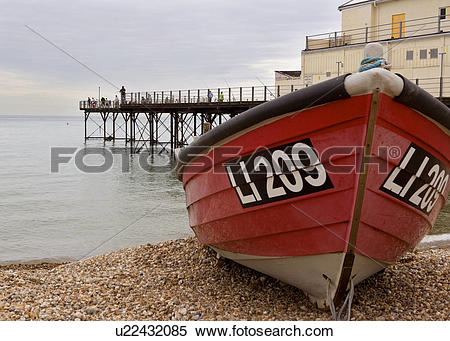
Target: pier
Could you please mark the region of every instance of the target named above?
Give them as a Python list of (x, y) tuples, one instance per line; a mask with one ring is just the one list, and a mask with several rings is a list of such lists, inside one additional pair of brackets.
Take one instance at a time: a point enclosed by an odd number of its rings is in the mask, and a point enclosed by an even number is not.
[[(126, 93), (125, 99), (123, 103), (109, 99), (103, 102), (98, 100), (80, 101), (78, 108), (84, 112), (84, 137), (85, 141), (96, 139), (114, 143), (121, 142), (133, 152), (139, 152), (145, 150), (152, 154), (163, 153), (174, 154), (175, 149), (184, 147), (192, 141), (194, 137), (203, 134), (206, 129), (212, 128), (241, 113), (251, 108), (291, 92), (298, 90), (293, 84), (286, 86), (267, 86), (235, 87), (211, 89), (202, 89), (134, 92)], [(450, 97), (446, 95), (450, 89), (450, 78), (426, 78), (412, 80), (417, 84), (438, 98), (450, 107)]]
[[(90, 101), (80, 101), (79, 109), (84, 111), (84, 133), (85, 141), (92, 139), (100, 139), (113, 142), (122, 141), (136, 153), (144, 149), (154, 153), (166, 152), (172, 154), (176, 148), (181, 148), (191, 142), (195, 136), (203, 134), (206, 126), (214, 127), (242, 112), (279, 96), (283, 89), (265, 86), (256, 87), (239, 87), (231, 88), (183, 90), (169, 91), (137, 92), (127, 93), (124, 104), (108, 100), (102, 103), (97, 100)], [(289, 87), (289, 91), (297, 89)]]

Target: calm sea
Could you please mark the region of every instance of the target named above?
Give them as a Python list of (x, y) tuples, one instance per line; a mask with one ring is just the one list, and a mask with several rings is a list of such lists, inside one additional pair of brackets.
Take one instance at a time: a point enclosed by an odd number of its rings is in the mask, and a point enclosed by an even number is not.
[[(51, 173), (51, 147), (83, 147), (84, 125), (82, 117), (60, 117), (0, 116), (0, 263), (21, 262), (71, 260), (120, 248), (180, 238), (192, 235), (186, 214), (184, 192), (180, 183), (171, 172), (171, 165), (161, 166), (167, 164), (168, 159), (163, 156), (154, 160), (159, 172), (148, 172), (139, 167), (138, 157), (131, 155), (129, 173), (122, 172), (121, 155), (115, 156), (113, 167), (104, 174), (86, 174), (77, 169), (73, 162), (61, 165), (59, 173)], [(96, 164), (95, 155), (86, 157), (86, 163)], [(104, 147), (102, 142), (89, 142), (88, 146)]]
[[(154, 158), (154, 168), (159, 171), (148, 172), (139, 167), (138, 156), (130, 156), (130, 172), (122, 172), (121, 156), (116, 154), (111, 170), (100, 174), (87, 174), (78, 170), (72, 162), (61, 165), (59, 173), (51, 173), (50, 147), (83, 147), (83, 119), (79, 117), (0, 116), (0, 263), (74, 260), (120, 248), (180, 238), (192, 235), (185, 210), (184, 193), (181, 185), (171, 172), (172, 166), (164, 156)], [(435, 226), (435, 233), (450, 232), (450, 207), (448, 203)], [(103, 142), (88, 142), (90, 147), (103, 147)], [(98, 161), (95, 156), (85, 158), (94, 164)]]

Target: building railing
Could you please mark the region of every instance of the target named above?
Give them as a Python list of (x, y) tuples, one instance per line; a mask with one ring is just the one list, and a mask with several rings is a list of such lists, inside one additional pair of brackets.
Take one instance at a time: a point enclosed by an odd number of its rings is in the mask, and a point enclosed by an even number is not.
[[(124, 102), (122, 104), (121, 99), (115, 100), (104, 99), (104, 101), (96, 99), (92, 99), (89, 101), (79, 101), (79, 107), (81, 110), (102, 108), (109, 109), (119, 109), (129, 105), (151, 105), (155, 104), (159, 105), (166, 104), (216, 104), (255, 102), (265, 102), (295, 91), (304, 86), (287, 85), (283, 86), (264, 86), (219, 88), (214, 91), (209, 89), (173, 90), (169, 91), (137, 92), (126, 93)], [(450, 98), (450, 77), (424, 78), (410, 79), (416, 84), (437, 98)], [(208, 96), (209, 92), (213, 95)]]
[(312, 50), (352, 45), (380, 41), (384, 41), (437, 34), (441, 33), (450, 32), (450, 19), (442, 16), (433, 16), (403, 21), (395, 23), (391, 23), (342, 31), (338, 31), (321, 34), (306, 36), (306, 50)]
[(411, 81), (415, 82), (417, 85), (431, 94), (435, 97), (440, 98), (450, 98), (450, 77), (436, 77), (434, 78), (424, 78), (412, 80)]

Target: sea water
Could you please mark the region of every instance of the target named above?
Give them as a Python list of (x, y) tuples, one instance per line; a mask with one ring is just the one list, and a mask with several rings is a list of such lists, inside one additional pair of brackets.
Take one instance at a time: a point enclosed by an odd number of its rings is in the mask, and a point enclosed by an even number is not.
[[(72, 260), (121, 248), (176, 239), (192, 235), (188, 222), (183, 188), (172, 172), (173, 164), (166, 155), (154, 158), (155, 172), (141, 167), (137, 155), (129, 155), (129, 171), (123, 172), (121, 154), (114, 155), (114, 163), (110, 170), (100, 173), (84, 173), (75, 166), (74, 160), (59, 165), (59, 172), (51, 173), (51, 147), (72, 147), (78, 150), (84, 147), (84, 122), (82, 117), (0, 116), (0, 263), (54, 261)], [(103, 159), (95, 160), (96, 155), (89, 155), (85, 161), (94, 165), (101, 165)], [(86, 146), (104, 148), (103, 141), (89, 141)]]

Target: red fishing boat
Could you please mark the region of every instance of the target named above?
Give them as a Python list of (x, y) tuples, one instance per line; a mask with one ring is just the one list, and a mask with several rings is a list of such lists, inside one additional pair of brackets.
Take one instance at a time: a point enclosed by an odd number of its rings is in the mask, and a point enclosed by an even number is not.
[(449, 193), (450, 151), (450, 110), (431, 95), (401, 76), (383, 69), (374, 69), (360, 73), (342, 76), (308, 87), (253, 108), (216, 127), (179, 152), (177, 172), (185, 190), (190, 225), (201, 243), (209, 246), (225, 257), (300, 288), (320, 307), (341, 301), (349, 288), (397, 260), (406, 252), (413, 249), (431, 228)]

